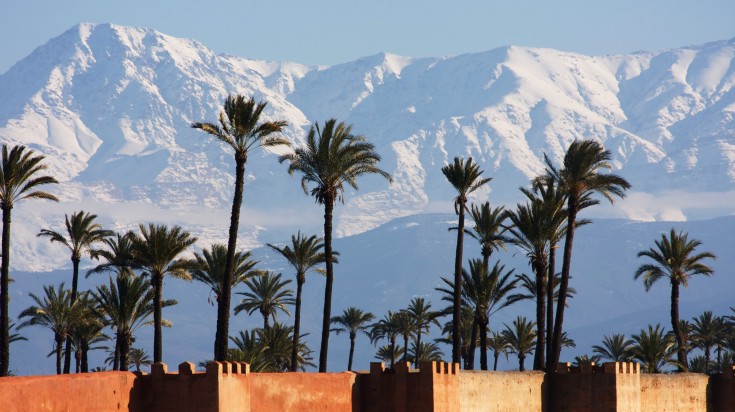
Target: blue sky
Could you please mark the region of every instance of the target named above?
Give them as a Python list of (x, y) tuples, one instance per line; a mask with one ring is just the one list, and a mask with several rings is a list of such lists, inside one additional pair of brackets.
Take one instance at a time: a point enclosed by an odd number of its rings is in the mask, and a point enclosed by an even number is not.
[(90, 1), (72, 0), (8, 0), (0, 9), (0, 74), (4, 72), (14, 63), (27, 55), (36, 47), (80, 22), (110, 23), (151, 28), (174, 36), (197, 39), (217, 52), (258, 59), (295, 61), (300, 63), (330, 65), (385, 51), (408, 56), (444, 56), (487, 50), (504, 45), (546, 47), (589, 54), (610, 54), (646, 50), (657, 50), (735, 37), (735, 0), (622, 0), (610, 1), (588, 0), (522, 0), (498, 2), (483, 0), (436, 1), (432, 0), (376, 0), (359, 2), (347, 0), (247, 0), (208, 2), (188, 0), (171, 1), (167, 0)]

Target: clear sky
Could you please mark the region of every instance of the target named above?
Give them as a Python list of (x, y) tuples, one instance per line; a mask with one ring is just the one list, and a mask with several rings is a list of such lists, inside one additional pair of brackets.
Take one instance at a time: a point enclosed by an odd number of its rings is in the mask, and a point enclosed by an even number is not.
[(259, 59), (293, 61), (313, 65), (331, 65), (384, 51), (413, 57), (453, 55), (486, 50), (505, 45), (546, 47), (589, 54), (610, 54), (646, 50), (658, 50), (735, 37), (735, 0), (455, 0), (372, 0), (368, 1), (336, 0), (235, 0), (231, 1), (157, 0), (5, 0), (0, 7), (0, 74), (48, 40), (80, 22), (107, 23), (152, 28), (170, 35), (198, 40), (217, 52)]

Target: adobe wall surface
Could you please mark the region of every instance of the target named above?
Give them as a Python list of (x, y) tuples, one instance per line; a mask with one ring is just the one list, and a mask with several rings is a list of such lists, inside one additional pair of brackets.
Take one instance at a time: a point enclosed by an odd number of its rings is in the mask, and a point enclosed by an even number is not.
[(546, 411), (543, 406), (547, 395), (547, 385), (545, 381), (546, 373), (536, 371), (528, 372), (463, 371), (459, 374), (460, 382), (460, 412), (494, 411), (523, 412), (533, 411), (537, 412)]
[(0, 378), (0, 409), (4, 412), (22, 412), (34, 411), (72, 412), (127, 411), (136, 406), (131, 404), (131, 395), (136, 377), (133, 373), (125, 372), (98, 372), (100, 373), (67, 375), (16, 377), (8, 377)]
[(646, 412), (650, 411), (661, 412), (714, 412), (713, 406), (708, 404), (708, 388), (709, 376), (702, 374), (684, 373), (670, 375), (664, 374), (641, 374), (641, 411)]
[[(356, 374), (351, 372), (318, 374), (297, 372), (293, 373), (255, 373), (248, 376), (250, 395), (250, 410), (260, 412), (307, 411), (350, 412), (359, 411), (359, 391), (356, 385)], [(233, 389), (227, 387), (227, 396)], [(353, 405), (358, 407), (353, 410)]]

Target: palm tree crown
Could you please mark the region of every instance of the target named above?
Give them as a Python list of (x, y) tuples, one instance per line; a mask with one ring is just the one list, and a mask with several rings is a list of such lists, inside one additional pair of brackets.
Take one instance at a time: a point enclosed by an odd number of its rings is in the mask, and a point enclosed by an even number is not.
[(237, 293), (244, 296), (240, 304), (235, 307), (235, 315), (244, 310), (251, 314), (257, 311), (262, 315), (264, 323), (263, 329), (269, 328), (269, 318), (276, 319), (276, 314), (279, 310), (287, 314), (290, 314), (286, 306), (294, 303), (293, 297), (293, 290), (285, 288), (292, 280), (281, 280), (283, 274), (276, 274), (272, 272), (265, 272), (262, 276), (258, 276), (244, 281), (250, 291)]
[(332, 330), (338, 334), (344, 332), (348, 332), (350, 343), (350, 349), (348, 363), (348, 371), (352, 371), (352, 364), (354, 353), (355, 340), (358, 332), (362, 331), (369, 336), (368, 330), (370, 326), (368, 323), (374, 319), (374, 315), (369, 312), (364, 312), (358, 308), (354, 307), (349, 307), (343, 311), (342, 315), (336, 316), (331, 319), (331, 323), (340, 326), (332, 329)]
[[(202, 254), (196, 253), (194, 255), (196, 263), (195, 267), (191, 270), (192, 279), (207, 285), (211, 289), (215, 296), (215, 300), (219, 302), (222, 294), (225, 275), (225, 269), (227, 257), (227, 246), (223, 244), (214, 244), (208, 249), (203, 249)], [(254, 276), (262, 275), (261, 271), (252, 269), (260, 262), (251, 259), (252, 253), (239, 251), (235, 254), (234, 272), (231, 281), (232, 288)]]

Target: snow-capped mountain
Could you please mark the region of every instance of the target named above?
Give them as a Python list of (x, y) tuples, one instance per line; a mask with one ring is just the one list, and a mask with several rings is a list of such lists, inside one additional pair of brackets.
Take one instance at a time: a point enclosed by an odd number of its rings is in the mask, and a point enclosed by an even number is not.
[[(40, 47), (0, 77), (0, 141), (25, 144), (45, 155), (51, 171), (63, 184), (56, 188), (63, 205), (28, 204), (16, 212), (40, 226), (57, 226), (66, 212), (81, 208), (99, 213), (108, 224), (124, 229), (143, 219), (169, 219), (188, 225), (208, 243), (223, 238), (231, 196), (234, 162), (224, 146), (189, 126), (194, 121), (215, 121), (227, 94), (238, 93), (269, 101), (264, 118), (288, 120), (284, 135), (298, 145), (310, 125), (333, 117), (354, 125), (352, 131), (367, 136), (384, 158), (380, 165), (395, 177), (391, 185), (376, 177), (362, 180), (359, 192), (347, 192), (344, 206), (337, 207), (339, 236), (360, 233), (392, 219), (418, 213), (447, 210), (452, 193), (439, 168), (455, 156), (473, 156), (494, 181), (475, 198), (511, 205), (520, 199), (517, 188), (544, 169), (543, 154), (558, 162), (568, 144), (575, 138), (598, 138), (613, 154), (616, 172), (628, 178), (634, 187), (630, 200), (613, 209), (600, 209), (608, 216), (647, 220), (677, 219), (731, 214), (735, 208), (735, 88), (735, 39), (659, 52), (597, 57), (546, 49), (510, 47), (452, 57), (410, 58), (385, 53), (330, 67), (310, 67), (294, 63), (267, 62), (216, 54), (196, 41), (176, 38), (151, 30), (104, 24), (79, 24)], [(269, 152), (255, 151), (248, 162), (243, 237), (248, 246), (283, 237), (299, 225), (319, 228), (320, 210)], [(13, 258), (14, 267), (26, 270), (52, 269), (64, 261), (59, 257), (42, 263)], [(47, 246), (29, 236), (15, 253), (34, 257)], [(654, 199), (667, 195), (665, 205)], [(710, 196), (719, 200), (693, 202)]]

